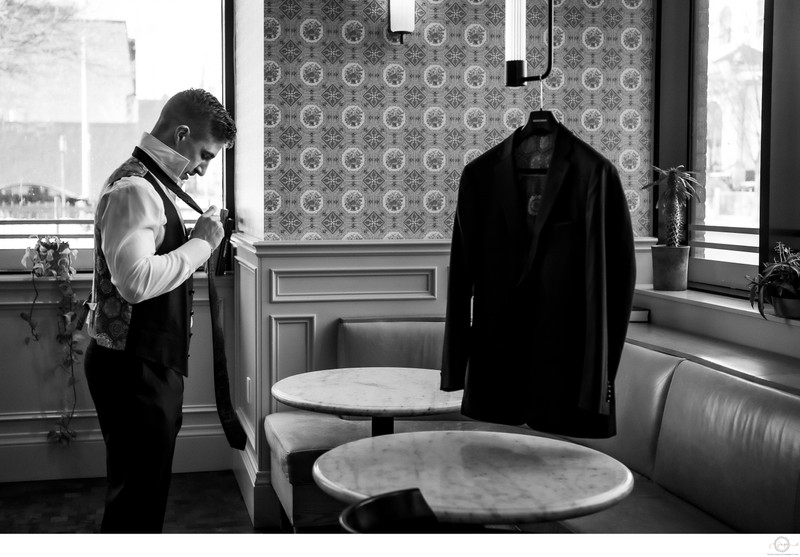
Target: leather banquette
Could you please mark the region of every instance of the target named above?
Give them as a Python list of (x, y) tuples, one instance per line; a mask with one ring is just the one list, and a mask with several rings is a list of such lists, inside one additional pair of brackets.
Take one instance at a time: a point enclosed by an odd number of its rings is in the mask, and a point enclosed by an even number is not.
[[(616, 380), (618, 434), (610, 439), (570, 439), (608, 454), (632, 469), (636, 483), (631, 495), (618, 504), (597, 514), (521, 529), (535, 531), (610, 533), (675, 533), (800, 532), (800, 395), (768, 386), (686, 359), (627, 342)], [(304, 411), (284, 410), (265, 417), (265, 435), (271, 450), (271, 483), (288, 518), (296, 530), (335, 524), (344, 505), (324, 494), (314, 483), (310, 472), (317, 457), (340, 444), (370, 436), (370, 422)], [(338, 326), (338, 367), (389, 366), (440, 368), (444, 321), (438, 318), (341, 319)], [(529, 428), (482, 423), (455, 414), (396, 421), (395, 431), (447, 429), (470, 429), (504, 431), (535, 435)]]

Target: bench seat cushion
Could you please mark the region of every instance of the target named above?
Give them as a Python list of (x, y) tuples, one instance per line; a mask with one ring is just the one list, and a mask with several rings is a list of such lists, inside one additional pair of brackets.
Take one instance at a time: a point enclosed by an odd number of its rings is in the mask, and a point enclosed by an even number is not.
[(660, 534), (679, 533), (735, 533), (731, 528), (704, 512), (672, 494), (645, 477), (634, 472), (634, 491), (619, 503), (603, 511), (585, 516), (561, 521), (559, 526), (569, 532), (582, 533), (656, 533)]
[(369, 420), (344, 420), (335, 415), (296, 410), (298, 411), (282, 411), (270, 414), (265, 419), (265, 432), (268, 445), (278, 461), (283, 473), (293, 485), (313, 482), (311, 472), (313, 464), (318, 457), (332, 448), (349, 442), (368, 437), (371, 432), (371, 424)]
[[(312, 471), (313, 464), (317, 458), (329, 450), (345, 443), (371, 436), (371, 420), (346, 420), (333, 415), (304, 411), (282, 411), (268, 415), (264, 422), (267, 441), (284, 475), (292, 485), (313, 484)], [(534, 435), (539, 434), (528, 428), (487, 423), (471, 420), (407, 420), (397, 419), (395, 423), (395, 432), (450, 430), (473, 430), (507, 432)]]

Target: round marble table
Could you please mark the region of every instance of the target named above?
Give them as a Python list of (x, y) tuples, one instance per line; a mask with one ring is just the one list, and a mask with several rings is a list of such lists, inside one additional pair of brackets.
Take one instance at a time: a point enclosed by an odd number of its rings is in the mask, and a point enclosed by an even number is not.
[(373, 436), (393, 432), (393, 421), (395, 417), (414, 416), (460, 411), (463, 391), (447, 392), (440, 390), (440, 371), (431, 369), (392, 367), (362, 367), (330, 369), (297, 374), (276, 382), (271, 389), (272, 395), (279, 401), (297, 408), (327, 413), (372, 417)]
[(313, 477), (322, 490), (340, 501), (351, 503), (382, 493), (417, 487), (441, 521), (488, 524), (527, 523), (562, 519), (593, 513), (617, 503), (629, 494), (633, 487), (633, 475), (622, 463), (600, 452), (569, 442), (529, 435), (478, 431), (432, 431), (405, 433), (359, 440), (334, 448), (317, 459), (313, 467)]

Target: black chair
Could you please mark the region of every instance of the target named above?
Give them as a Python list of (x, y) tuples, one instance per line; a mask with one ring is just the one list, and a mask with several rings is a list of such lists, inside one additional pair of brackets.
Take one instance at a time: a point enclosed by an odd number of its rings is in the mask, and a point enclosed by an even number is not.
[(444, 523), (438, 520), (418, 488), (411, 488), (377, 495), (353, 504), (344, 509), (340, 515), (339, 522), (344, 531), (349, 533), (496, 533), (501, 531), (489, 529), (479, 525)]

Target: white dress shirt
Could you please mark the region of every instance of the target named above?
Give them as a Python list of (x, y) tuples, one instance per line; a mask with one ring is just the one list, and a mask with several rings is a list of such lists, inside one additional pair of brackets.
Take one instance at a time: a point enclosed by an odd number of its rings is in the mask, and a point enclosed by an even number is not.
[[(101, 193), (96, 216), (96, 221), (101, 233), (102, 250), (110, 270), (112, 282), (126, 301), (135, 304), (171, 291), (190, 277), (210, 256), (212, 249), (211, 245), (203, 239), (193, 238), (175, 250), (162, 255), (154, 254), (163, 241), (167, 221), (162, 200), (151, 184), (143, 177), (132, 176), (121, 179), (105, 188)], [(146, 132), (139, 145), (162, 169), (181, 186), (182, 182), (179, 178), (188, 163), (187, 159)], [(175, 195), (162, 185), (162, 188), (175, 205)]]

